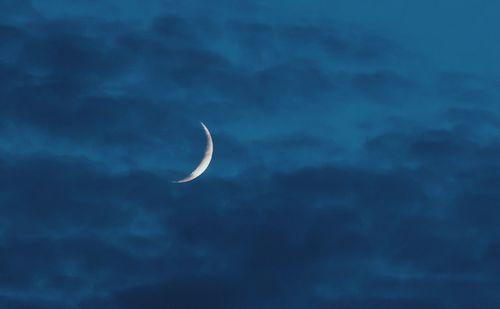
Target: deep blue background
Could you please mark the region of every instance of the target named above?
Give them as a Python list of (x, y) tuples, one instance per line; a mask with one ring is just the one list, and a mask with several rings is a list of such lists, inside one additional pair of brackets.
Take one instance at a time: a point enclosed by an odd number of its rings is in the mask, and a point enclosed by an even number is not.
[[(59, 0), (0, 0), (0, 308), (260, 308), (500, 308), (500, 77), (499, 2), (491, 0), (350, 1), (288, 0), (259, 1)], [(178, 186), (169, 182), (189, 174), (201, 157), (205, 143), (200, 119), (212, 130), (215, 146), (214, 160), (205, 174), (194, 182)]]

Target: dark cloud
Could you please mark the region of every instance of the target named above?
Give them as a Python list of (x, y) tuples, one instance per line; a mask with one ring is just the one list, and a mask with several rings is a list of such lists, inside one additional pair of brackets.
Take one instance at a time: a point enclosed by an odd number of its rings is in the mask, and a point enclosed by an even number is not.
[(36, 18), (39, 16), (38, 12), (34, 9), (30, 0), (21, 0), (17, 1), (13, 0), (3, 0), (1, 4), (2, 4), (2, 10), (0, 14), (3, 20), (11, 22), (26, 21), (27, 19)]
[(492, 100), (495, 96), (495, 94), (498, 83), (495, 79), (485, 78), (475, 74), (460, 72), (447, 72), (440, 75), (438, 81), (438, 90), (443, 95), (451, 98), (456, 101), (476, 104), (479, 103), (484, 103)]
[[(12, 308), (485, 308), (498, 306), (499, 209), (498, 113), (492, 103), (498, 98), (498, 79), (490, 75), (439, 69), (382, 31), (348, 23), (280, 18), (256, 14), (257, 6), (245, 5), (250, 17), (240, 18), (234, 4), (221, 6), (219, 14), (201, 14), (187, 3), (175, 9), (152, 1), (153, 12), (134, 20), (136, 3), (106, 1), (93, 8), (117, 8), (117, 18), (106, 16), (77, 1), (72, 11), (55, 2), (3, 1), (0, 28), (0, 168), (0, 284), (0, 307)], [(191, 184), (175, 185), (169, 181), (190, 170), (205, 142), (199, 121), (207, 123), (215, 137), (215, 156), (208, 172)]]
[[(435, 275), (483, 275), (483, 263), (494, 256), (494, 249), (486, 250), (483, 257), (474, 253), (484, 250), (459, 227), (477, 223), (477, 217), (464, 216), (459, 226), (453, 219), (437, 219), (427, 207), (433, 204), (421, 183), (434, 180), (417, 171), (380, 171), (364, 169), (325, 167), (276, 175), (257, 185), (246, 179), (201, 181), (179, 191), (157, 176), (147, 175), (109, 175), (79, 163), (63, 167), (59, 161), (52, 163), (34, 161), (17, 166), (15, 172), (2, 171), (7, 180), (1, 183), (11, 194), (10, 199), (19, 203), (15, 214), (7, 196), (3, 202), (11, 222), (7, 234), (27, 235), (3, 240), (3, 248), (10, 253), (5, 261), (4, 284), (15, 286), (35, 285), (36, 278), (44, 282), (42, 290), (51, 291), (64, 284), (69, 293), (76, 293), (84, 307), (99, 304), (121, 308), (137, 308), (147, 303), (152, 309), (167, 305), (189, 308), (198, 306), (202, 303), (224, 308), (239, 306), (272, 307), (296, 299), (298, 304), (312, 303), (359, 307), (369, 303), (395, 306), (408, 303), (430, 306), (453, 302), (452, 298), (440, 298), (440, 302), (418, 298), (418, 285), (414, 286), (405, 276), (405, 270), (432, 282)], [(388, 280), (393, 276), (402, 276), (400, 281), (415, 297), (399, 296), (391, 299), (335, 300), (302, 287), (322, 285), (341, 291), (344, 283), (361, 289), (367, 288), (359, 282), (359, 267), (376, 282)], [(91, 288), (106, 287), (106, 296), (89, 299), (83, 291)], [(29, 183), (37, 178), (30, 175), (41, 175), (44, 184), (39, 187), (29, 187)], [(23, 266), (21, 257), (29, 256), (29, 267)], [(19, 228), (28, 217), (30, 230)], [(89, 238), (80, 234), (91, 230), (94, 236)], [(155, 221), (158, 230), (147, 231)], [(128, 276), (118, 282), (116, 273)], [(47, 236), (35, 236), (32, 232), (42, 232)], [(494, 213), (485, 212), (485, 217), (494, 217)], [(20, 192), (30, 192), (22, 200)], [(453, 289), (439, 283), (440, 289)], [(464, 199), (463, 206), (472, 205)], [(10, 186), (20, 191), (18, 196)], [(141, 212), (146, 221), (140, 222)], [(330, 278), (344, 278), (339, 282)]]
[(383, 104), (392, 103), (396, 101), (400, 104), (404, 104), (404, 98), (413, 95), (418, 88), (416, 82), (409, 78), (404, 77), (395, 72), (387, 71), (376, 71), (378, 72), (360, 74), (353, 76), (351, 83), (355, 92), (373, 99), (375, 102)]

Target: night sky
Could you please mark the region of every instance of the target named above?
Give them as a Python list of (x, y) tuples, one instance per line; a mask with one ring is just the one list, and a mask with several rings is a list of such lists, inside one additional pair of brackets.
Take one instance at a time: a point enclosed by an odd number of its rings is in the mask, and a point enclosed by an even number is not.
[[(423, 0), (418, 1), (306, 0), (245, 1), (241, 0), (99, 0), (0, 0), (0, 308), (101, 309), (241, 309), (500, 308), (500, 78), (499, 1)], [(171, 182), (189, 174), (202, 158), (206, 142), (200, 120), (210, 129), (214, 142), (214, 157), (207, 171), (196, 180), (180, 185)]]

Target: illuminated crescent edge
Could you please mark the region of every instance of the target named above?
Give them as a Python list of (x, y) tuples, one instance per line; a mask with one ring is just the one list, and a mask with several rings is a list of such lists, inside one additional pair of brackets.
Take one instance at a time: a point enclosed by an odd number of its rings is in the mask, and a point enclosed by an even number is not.
[(202, 160), (192, 173), (186, 177), (182, 179), (174, 181), (171, 182), (175, 183), (183, 183), (191, 181), (195, 179), (201, 175), (208, 167), (211, 161), (213, 153), (213, 143), (211, 135), (208, 129), (203, 122), (200, 122), (205, 132), (207, 139), (207, 144), (204, 156)]

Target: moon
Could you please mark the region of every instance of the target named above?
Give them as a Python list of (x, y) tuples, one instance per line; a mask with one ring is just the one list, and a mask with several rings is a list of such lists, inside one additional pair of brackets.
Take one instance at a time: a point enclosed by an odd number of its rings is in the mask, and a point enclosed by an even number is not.
[(207, 140), (207, 144), (203, 158), (197, 167), (186, 177), (175, 181), (171, 181), (174, 183), (185, 183), (193, 180), (197, 178), (202, 174), (203, 174), (208, 167), (211, 161), (213, 153), (213, 143), (211, 135), (208, 129), (203, 122), (200, 122), (204, 130)]

